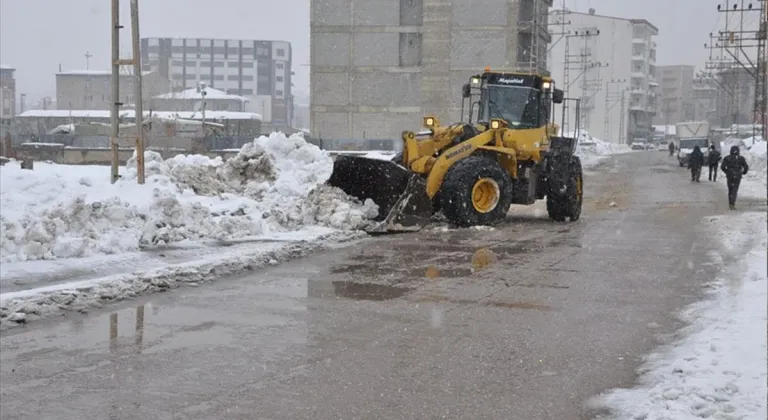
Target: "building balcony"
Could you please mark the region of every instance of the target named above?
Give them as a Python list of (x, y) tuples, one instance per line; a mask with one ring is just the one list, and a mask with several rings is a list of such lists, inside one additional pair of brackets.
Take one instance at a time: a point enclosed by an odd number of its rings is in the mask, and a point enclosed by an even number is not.
[(643, 71), (634, 71), (631, 73), (631, 77), (634, 78), (647, 79), (648, 75)]
[(647, 44), (648, 42), (646, 38), (633, 38), (632, 41), (633, 44)]

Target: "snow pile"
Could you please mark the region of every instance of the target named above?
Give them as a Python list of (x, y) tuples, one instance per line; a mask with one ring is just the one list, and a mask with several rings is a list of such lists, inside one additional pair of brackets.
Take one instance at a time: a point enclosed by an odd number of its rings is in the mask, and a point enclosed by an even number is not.
[(767, 222), (765, 213), (747, 213), (733, 216), (713, 217), (708, 222), (720, 227), (726, 252), (743, 256), (737, 264), (727, 267), (718, 283), (714, 300), (694, 305), (684, 315), (692, 324), (682, 331), (682, 338), (649, 357), (640, 370), (641, 375), (640, 386), (634, 389), (619, 389), (597, 398), (590, 404), (597, 408), (608, 408), (616, 419), (675, 420), (708, 418), (717, 419), (768, 419), (766, 402), (768, 371), (766, 367), (768, 347), (766, 336), (768, 313), (766, 306), (768, 281), (767, 277), (766, 250), (768, 239), (765, 227)]
[(766, 148), (766, 141), (760, 138), (758, 140), (750, 142), (749, 147), (741, 149), (745, 158), (750, 166), (750, 170), (746, 176), (747, 178), (761, 181), (765, 186), (766, 182), (766, 172), (768, 168), (768, 156)]
[[(628, 145), (607, 142), (592, 136), (586, 131), (579, 132), (576, 154), (581, 158), (582, 164), (586, 167), (595, 166), (601, 161), (609, 156), (622, 153), (626, 153), (631, 151)], [(577, 133), (571, 132), (568, 136), (573, 136)]]
[(361, 203), (332, 188), (317, 188), (329, 178), (333, 164), (328, 154), (297, 135), (289, 137), (275, 132), (268, 137), (263, 136), (244, 146), (234, 158), (226, 161), (198, 155), (180, 155), (164, 161), (157, 152), (145, 152), (145, 185), (136, 184), (136, 156), (128, 162), (120, 180), (113, 185), (109, 183), (108, 167), (75, 166), (37, 163), (33, 171), (21, 170), (18, 162), (10, 162), (0, 168), (2, 211), (0, 215), (0, 262), (81, 257), (97, 254), (112, 254), (135, 251), (145, 246), (208, 239), (232, 239), (300, 229), (307, 225), (320, 225), (347, 230), (363, 229), (377, 212), (373, 202)]

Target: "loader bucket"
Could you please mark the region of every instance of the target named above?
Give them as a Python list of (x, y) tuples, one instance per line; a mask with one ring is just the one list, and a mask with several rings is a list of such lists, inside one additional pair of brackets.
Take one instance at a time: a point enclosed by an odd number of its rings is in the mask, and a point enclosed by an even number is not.
[(327, 183), (342, 190), (347, 194), (363, 201), (370, 199), (379, 206), (379, 213), (375, 220), (377, 225), (367, 231), (370, 233), (416, 231), (429, 223), (432, 212), (432, 203), (426, 192), (426, 183), (421, 177), (395, 162), (350, 155), (338, 155), (334, 162), (333, 171)]

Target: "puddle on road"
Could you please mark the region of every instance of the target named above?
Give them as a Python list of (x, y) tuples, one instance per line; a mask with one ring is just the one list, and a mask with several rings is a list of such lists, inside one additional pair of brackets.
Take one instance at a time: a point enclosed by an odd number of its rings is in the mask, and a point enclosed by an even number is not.
[(437, 295), (429, 295), (427, 296), (420, 296), (408, 298), (408, 301), (418, 303), (449, 303), (463, 305), (478, 305), (496, 307), (510, 309), (524, 309), (546, 311), (555, 310), (552, 307), (545, 305), (526, 302), (512, 302), (488, 300), (477, 300), (457, 298)]
[(435, 266), (430, 266), (425, 269), (423, 268), (416, 268), (408, 271), (408, 276), (420, 278), (436, 279), (441, 278), (457, 278), (470, 276), (474, 271), (470, 268), (459, 268), (441, 269)]
[(372, 283), (363, 283), (339, 281), (331, 281), (336, 296), (357, 300), (363, 300), (380, 301), (389, 300), (401, 297), (414, 290), (413, 288), (401, 286), (396, 286)]

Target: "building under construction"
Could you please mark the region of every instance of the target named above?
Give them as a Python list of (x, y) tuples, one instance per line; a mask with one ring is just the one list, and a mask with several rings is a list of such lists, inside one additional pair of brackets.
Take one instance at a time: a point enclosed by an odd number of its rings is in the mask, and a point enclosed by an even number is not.
[(418, 128), (423, 114), (436, 114), (445, 122), (460, 120), (461, 86), (488, 65), (494, 70), (520, 70), (534, 72), (547, 72), (546, 54), (551, 38), (547, 28), (547, 19), (552, 0), (375, 0), (324, 0), (311, 2), (311, 130), (314, 136), (326, 139), (375, 138), (399, 138), (403, 130)]

